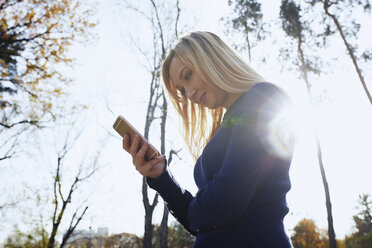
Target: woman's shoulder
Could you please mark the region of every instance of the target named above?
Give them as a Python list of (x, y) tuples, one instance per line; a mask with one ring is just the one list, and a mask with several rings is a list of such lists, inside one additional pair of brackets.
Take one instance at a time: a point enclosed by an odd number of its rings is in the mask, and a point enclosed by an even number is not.
[(263, 102), (273, 100), (278, 100), (279, 98), (288, 99), (289, 101), (289, 96), (285, 91), (284, 89), (277, 85), (273, 83), (267, 82), (260, 82), (262, 83), (258, 83), (251, 87), (248, 91), (244, 93), (244, 98), (247, 100), (255, 99), (256, 100), (260, 100)]
[(225, 114), (223, 121), (222, 126), (227, 127), (236, 125), (240, 123), (244, 123), (246, 125), (250, 125), (258, 119), (262, 120), (267, 119), (279, 112), (284, 108), (290, 107), (290, 100), (289, 96), (281, 87), (269, 82), (261, 82), (263, 83), (258, 83), (253, 86), (233, 103)]
[(266, 107), (267, 108), (278, 106), (284, 104), (288, 104), (290, 101), (290, 97), (281, 87), (269, 82), (262, 82), (254, 85), (232, 104), (227, 113), (235, 115), (243, 113), (248, 111), (252, 111), (259, 110)]
[(260, 107), (264, 110), (272, 109), (275, 110), (278, 108), (284, 108), (282, 107), (288, 108), (291, 104), (291, 100), (289, 94), (281, 87), (272, 83), (268, 83), (264, 82), (266, 83), (261, 83), (257, 84), (255, 90), (254, 95), (256, 96), (255, 101), (259, 102), (256, 104), (260, 104), (262, 105)]

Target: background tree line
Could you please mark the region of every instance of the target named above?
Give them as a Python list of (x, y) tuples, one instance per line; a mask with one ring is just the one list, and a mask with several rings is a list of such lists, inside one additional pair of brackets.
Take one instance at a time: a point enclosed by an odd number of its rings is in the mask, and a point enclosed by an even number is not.
[[(344, 248), (366, 248), (371, 247), (372, 241), (372, 202), (369, 195), (363, 194), (361, 196), (360, 194), (357, 209), (360, 211), (355, 215), (353, 217), (354, 224), (353, 228), (354, 230), (351, 235), (347, 235), (343, 240), (337, 240), (337, 246)], [(329, 239), (327, 234), (327, 230), (321, 229), (318, 228), (313, 220), (307, 218), (300, 220), (298, 224), (294, 228), (293, 233), (291, 237), (292, 243), (295, 248), (329, 248)]]
[[(337, 240), (338, 247), (345, 248), (369, 248), (372, 243), (372, 202), (369, 195), (359, 195), (359, 199), (357, 208), (359, 212), (353, 216), (354, 226), (354, 232), (341, 240)], [(291, 237), (294, 248), (329, 248), (329, 240), (327, 230), (318, 228), (314, 220), (305, 218), (297, 223), (293, 230)], [(126, 238), (120, 238), (120, 234), (113, 234), (108, 237), (96, 239), (87, 237), (82, 239), (77, 242), (67, 242), (66, 247), (73, 247), (77, 248), (86, 246), (87, 247), (102, 247), (98, 244), (104, 244), (104, 247), (116, 247), (139, 248), (143, 247), (143, 237), (132, 237), (121, 235)], [(30, 233), (23, 233), (19, 230), (7, 238), (4, 247), (8, 248), (29, 247), (41, 248), (46, 246), (47, 240), (47, 231), (40, 227), (35, 229)], [(175, 248), (191, 248), (196, 238), (190, 234), (178, 222), (174, 222), (168, 227), (167, 246)], [(162, 226), (153, 224), (154, 231), (151, 243), (153, 247), (161, 247), (162, 237)]]

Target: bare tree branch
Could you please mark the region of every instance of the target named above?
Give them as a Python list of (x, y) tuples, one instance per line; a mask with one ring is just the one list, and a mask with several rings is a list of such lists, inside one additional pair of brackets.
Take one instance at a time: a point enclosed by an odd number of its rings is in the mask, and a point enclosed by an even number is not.
[(144, 46), (141, 45), (138, 40), (136, 40), (130, 35), (128, 35), (128, 36), (130, 40), (130, 44), (134, 46), (137, 51), (141, 54), (146, 61), (146, 65), (141, 63), (138, 61), (142, 67), (146, 69), (147, 71), (151, 71), (151, 63), (150, 58), (146, 55), (148, 55), (148, 52), (144, 50)]
[(146, 15), (145, 12), (144, 12), (136, 7), (133, 6), (127, 3), (126, 2), (125, 8), (128, 9), (132, 10), (140, 14), (141, 15), (147, 20), (151, 23), (152, 23), (152, 22), (151, 18)]
[(171, 164), (173, 157), (173, 155), (175, 155), (181, 160), (183, 159), (179, 157), (178, 154), (182, 149), (180, 149), (176, 151), (172, 149), (169, 151), (168, 162), (168, 164)]
[(63, 238), (62, 242), (60, 246), (60, 248), (63, 248), (66, 244), (67, 241), (76, 228), (79, 223), (85, 214), (88, 208), (88, 206), (87, 205), (82, 213), (76, 221), (74, 225), (73, 224), (74, 219), (76, 218), (77, 212), (78, 211), (75, 211), (72, 218), (68, 229), (64, 235)]
[(18, 204), (20, 202), (18, 201), (14, 201), (16, 202), (5, 203), (1, 205), (0, 206), (0, 210), (2, 210), (6, 208), (12, 208)]
[[(13, 143), (7, 151), (1, 158), (0, 156), (0, 161), (8, 159), (13, 157), (16, 153), (14, 149), (17, 146), (18, 142), (17, 143), (18, 139), (18, 135), (17, 137), (16, 135)], [(0, 147), (0, 149), (8, 143), (8, 141), (9, 141), (14, 137), (11, 137), (11, 138), (4, 142)]]
[(0, 122), (0, 126), (2, 126), (9, 129), (10, 128), (14, 127), (14, 126), (22, 124), (27, 124), (25, 123), (33, 125), (39, 128), (41, 128), (43, 127), (38, 124), (41, 123), (37, 120), (22, 120), (24, 121), (20, 121), (12, 124), (7, 124)]
[[(63, 158), (59, 157), (58, 158), (57, 164), (58, 162), (57, 170), (56, 179), (55, 179), (58, 185), (58, 191), (61, 198), (63, 202), (65, 201), (62, 193), (61, 184), (61, 180), (59, 170), (60, 172), (61, 159)], [(54, 199), (57, 201), (58, 201), (58, 198)]]
[(158, 11), (158, 9), (154, 1), (152, 0), (150, 0), (154, 8), (154, 9), (156, 16), (158, 26), (160, 31), (159, 36), (159, 37), (161, 40), (162, 56), (163, 54), (162, 59), (164, 58), (166, 53), (164, 43), (165, 45), (163, 31), (159, 16)]
[(175, 27), (175, 35), (178, 40), (178, 25), (180, 14), (180, 10), (181, 12), (179, 5), (179, 0), (177, 0), (176, 3), (177, 12), (176, 16)]
[[(62, 163), (67, 154), (76, 142), (80, 136), (82, 132), (78, 132), (78, 133), (71, 142), (69, 138), (71, 132), (69, 131), (62, 148), (58, 153), (57, 159), (57, 163), (56, 174), (54, 178), (54, 212), (52, 220), (52, 230), (49, 239), (48, 244), (48, 248), (53, 248), (57, 231), (60, 225), (67, 207), (72, 201), (72, 196), (76, 189), (78, 184), (86, 180), (92, 176), (97, 170), (96, 166), (100, 152), (97, 153), (92, 163), (93, 169), (86, 175), (81, 177), (82, 171), (82, 164), (85, 164), (85, 160), (80, 164), (79, 169), (75, 178), (73, 182), (71, 183), (66, 197), (63, 196), (62, 190), (62, 186), (61, 173)], [(72, 225), (73, 221), (76, 217), (78, 209), (76, 210), (73, 216), (70, 224), (71, 230), (69, 228), (70, 235), (83, 217), (88, 207), (87, 206), (83, 212), (77, 220), (74, 225)], [(65, 243), (68, 238), (65, 234), (64, 241)], [(61, 206), (59, 209), (59, 199), (61, 199)], [(58, 188), (58, 195), (57, 192), (57, 186)]]

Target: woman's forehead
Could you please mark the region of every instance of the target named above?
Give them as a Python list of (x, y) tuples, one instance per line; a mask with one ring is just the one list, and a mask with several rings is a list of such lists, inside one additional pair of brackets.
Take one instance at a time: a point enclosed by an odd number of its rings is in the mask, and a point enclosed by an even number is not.
[(170, 77), (170, 83), (175, 85), (179, 79), (183, 70), (187, 68), (187, 67), (177, 56), (173, 57), (170, 63), (169, 71)]

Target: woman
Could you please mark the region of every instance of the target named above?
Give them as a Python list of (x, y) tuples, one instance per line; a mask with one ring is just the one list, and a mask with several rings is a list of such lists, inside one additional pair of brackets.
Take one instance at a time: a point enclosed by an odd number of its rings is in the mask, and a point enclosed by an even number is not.
[(162, 196), (170, 212), (191, 234), (196, 235), (195, 247), (249, 247), (253, 248), (274, 247), (283, 248), (292, 247), (283, 225), (283, 218), (288, 212), (286, 201), (286, 194), (291, 186), (288, 174), (293, 152), (293, 132), (285, 122), (289, 119), (281, 114), (281, 108), (289, 103), (288, 96), (276, 86), (267, 82), (249, 66), (217, 36), (208, 32), (194, 32), (182, 38), (164, 61), (162, 69), (163, 80), (172, 101), (183, 121), (185, 139), (195, 159), (194, 178), (199, 190), (195, 196), (180, 187), (171, 174), (164, 155), (148, 162), (143, 158), (148, 146), (147, 142), (139, 149), (139, 136), (131, 142), (128, 137), (124, 137), (123, 148), (133, 156), (133, 163), (138, 171), (146, 177), (148, 185)]

